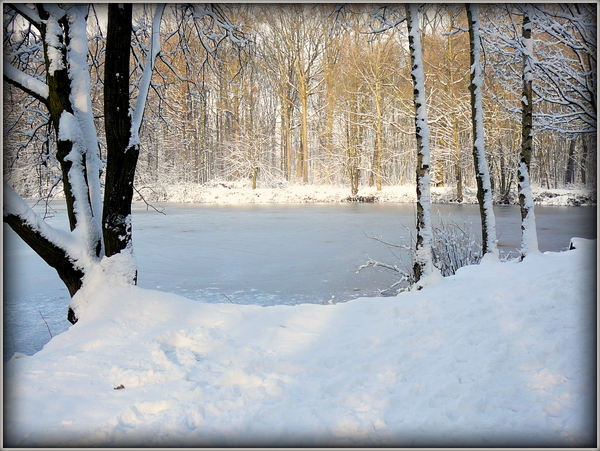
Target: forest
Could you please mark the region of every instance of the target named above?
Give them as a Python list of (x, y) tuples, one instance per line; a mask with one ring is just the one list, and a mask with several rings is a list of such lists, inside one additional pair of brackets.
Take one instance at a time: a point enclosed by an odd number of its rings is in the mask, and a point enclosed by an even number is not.
[[(157, 55), (140, 132), (139, 160), (135, 175), (135, 193), (158, 200), (165, 186), (243, 182), (245, 186), (274, 188), (290, 184), (347, 186), (349, 194), (356, 195), (362, 186), (410, 185), (415, 183), (416, 149), (411, 64), (403, 5), (219, 4), (214, 17), (233, 27), (225, 34), (211, 21), (194, 19), (195, 10), (185, 5), (167, 4), (160, 25), (160, 51)], [(533, 150), (530, 173), (532, 184), (549, 188), (596, 185), (596, 7), (592, 4), (535, 4), (530, 10), (533, 44)], [(423, 6), (420, 25), (430, 136), (432, 186), (450, 186), (461, 203), (464, 187), (475, 185), (469, 82), (470, 74), (468, 22), (465, 5), (432, 4)], [(40, 37), (11, 7), (4, 6), (4, 180), (26, 199), (62, 196), (63, 175), (57, 156), (51, 116), (36, 97), (7, 81), (7, 63), (44, 81), (44, 59)], [(522, 5), (480, 5), (485, 146), (495, 203), (515, 202), (521, 137), (522, 53), (521, 21), (524, 13)], [(106, 5), (93, 5), (87, 20), (88, 55), (93, 117), (98, 136), (100, 162), (106, 162), (104, 83), (106, 48)], [(157, 5), (134, 5), (130, 63), (130, 95), (133, 104), (140, 92), (144, 62), (152, 47), (152, 21)]]

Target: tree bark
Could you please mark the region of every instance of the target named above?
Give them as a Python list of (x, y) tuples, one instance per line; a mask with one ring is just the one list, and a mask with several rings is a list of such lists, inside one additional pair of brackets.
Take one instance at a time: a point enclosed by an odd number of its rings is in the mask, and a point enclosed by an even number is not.
[(587, 183), (587, 179), (586, 175), (587, 169), (588, 149), (588, 145), (587, 140), (585, 136), (581, 136), (582, 146), (581, 162), (580, 166), (581, 182), (584, 185), (588, 184)]
[(48, 94), (47, 105), (51, 123), (57, 140), (57, 158), (61, 168), (63, 188), (66, 203), (70, 229), (74, 230), (76, 226), (76, 217), (74, 211), (74, 205), (75, 199), (73, 195), (71, 183), (68, 175), (72, 165), (71, 161), (64, 159), (71, 152), (72, 142), (58, 140), (60, 119), (63, 112), (73, 113), (69, 98), (71, 93), (70, 81), (68, 76), (66, 56), (66, 36), (68, 32), (68, 21), (64, 18), (58, 22), (63, 30), (62, 35), (57, 35), (58, 40), (61, 45), (60, 56), (62, 67), (54, 70), (50, 70), (51, 62), (49, 58), (49, 46), (47, 36), (47, 22), (50, 18), (50, 14), (41, 4), (38, 10), (41, 21), (40, 31), (42, 35), (45, 60), (46, 80), (48, 87)]
[(570, 142), (568, 156), (566, 171), (565, 178), (565, 184), (574, 184), (574, 156), (575, 150), (576, 138), (572, 138)]
[(308, 138), (308, 77), (301, 76), (299, 82), (299, 95), (301, 103), (301, 134), (300, 139), (301, 145), (299, 171), (298, 175), (301, 176), (304, 184), (308, 184), (308, 176), (309, 172), (308, 165), (309, 161)]
[(106, 257), (109, 257), (131, 247), (131, 226), (130, 219), (133, 194), (133, 184), (139, 151), (139, 145), (130, 146), (129, 142), (131, 135), (131, 119), (129, 111), (129, 71), (132, 24), (132, 4), (109, 4), (108, 15), (106, 54), (110, 56), (105, 59), (105, 110), (107, 158), (103, 215), (103, 233)]

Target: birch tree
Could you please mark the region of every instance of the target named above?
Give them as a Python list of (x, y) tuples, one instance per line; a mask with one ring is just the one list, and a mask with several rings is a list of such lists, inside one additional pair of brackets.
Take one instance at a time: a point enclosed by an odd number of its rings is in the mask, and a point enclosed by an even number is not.
[(518, 187), (522, 234), (521, 243), (521, 254), (523, 258), (529, 254), (539, 252), (538, 245), (535, 219), (534, 204), (531, 188), (530, 177), (530, 167), (533, 144), (532, 124), (533, 114), (533, 54), (532, 23), (525, 8), (522, 21), (523, 92), (521, 101), (522, 113), (522, 139), (520, 159), (518, 170)]
[(490, 176), (485, 153), (484, 126), (483, 96), (482, 91), (483, 77), (481, 65), (481, 47), (480, 30), (477, 5), (473, 4), (467, 4), (467, 11), (469, 26), (471, 71), (470, 84), (473, 138), (473, 155), (477, 185), (477, 197), (479, 205), (482, 227), (482, 248), (483, 254), (489, 253), (497, 257), (498, 253)]
[(434, 271), (432, 255), (432, 229), (430, 191), (430, 163), (429, 130), (424, 83), (424, 75), (420, 31), (418, 5), (414, 4), (405, 5), (409, 40), (409, 44), (412, 66), (411, 75), (414, 87), (414, 100), (417, 149), (416, 189), (417, 195), (417, 207), (416, 228), (417, 234), (415, 258), (413, 269), (414, 278), (416, 282)]

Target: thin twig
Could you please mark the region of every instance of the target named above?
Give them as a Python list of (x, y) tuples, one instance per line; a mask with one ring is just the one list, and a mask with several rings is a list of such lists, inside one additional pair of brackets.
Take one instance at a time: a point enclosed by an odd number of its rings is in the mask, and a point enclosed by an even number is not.
[(162, 210), (158, 210), (155, 206), (146, 201), (144, 197), (136, 187), (134, 185), (134, 189), (139, 196), (146, 205), (148, 211), (148, 207), (150, 207), (154, 209), (155, 211), (164, 215), (166, 215), (166, 213), (164, 213), (164, 207)]
[(223, 293), (219, 292), (219, 294), (223, 295), (228, 301), (229, 299), (229, 302), (233, 304), (234, 303), (228, 296)]
[(41, 311), (40, 309), (39, 312), (47, 327), (48, 331), (50, 335), (50, 338), (53, 338), (53, 336), (50, 329), (48, 324), (46, 320)]

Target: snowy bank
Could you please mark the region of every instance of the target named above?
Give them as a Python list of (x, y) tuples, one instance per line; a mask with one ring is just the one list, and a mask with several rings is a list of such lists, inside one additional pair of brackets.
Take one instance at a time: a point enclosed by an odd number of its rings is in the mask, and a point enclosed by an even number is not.
[[(328, 185), (306, 185), (284, 184), (277, 188), (258, 188), (253, 190), (247, 182), (212, 182), (205, 184), (168, 184), (153, 186), (140, 186), (134, 201), (163, 202), (224, 204), (259, 203), (325, 203), (353, 201), (348, 187)], [(533, 187), (534, 202), (539, 205), (566, 206), (579, 206), (596, 205), (596, 192), (585, 188), (557, 189), (545, 189)], [(361, 187), (357, 196), (360, 201), (410, 203), (416, 203), (416, 193), (414, 185), (384, 186), (380, 192), (374, 187)], [(456, 202), (455, 188), (451, 187), (431, 187), (431, 198), (433, 203), (447, 203)], [(476, 187), (465, 187), (463, 198), (464, 204), (477, 204)], [(511, 204), (519, 204), (516, 195), (511, 198)]]
[(282, 446), (595, 446), (596, 432), (595, 320), (595, 241), (578, 239), (572, 251), (533, 255), (518, 263), (489, 262), (460, 269), (455, 276), (434, 281), (420, 291), (404, 293), (394, 298), (364, 298), (333, 305), (261, 306), (197, 303), (175, 295), (120, 285), (118, 277), (87, 281), (81, 302), (89, 301), (82, 319), (31, 357), (14, 358), (5, 365), (4, 446)]

